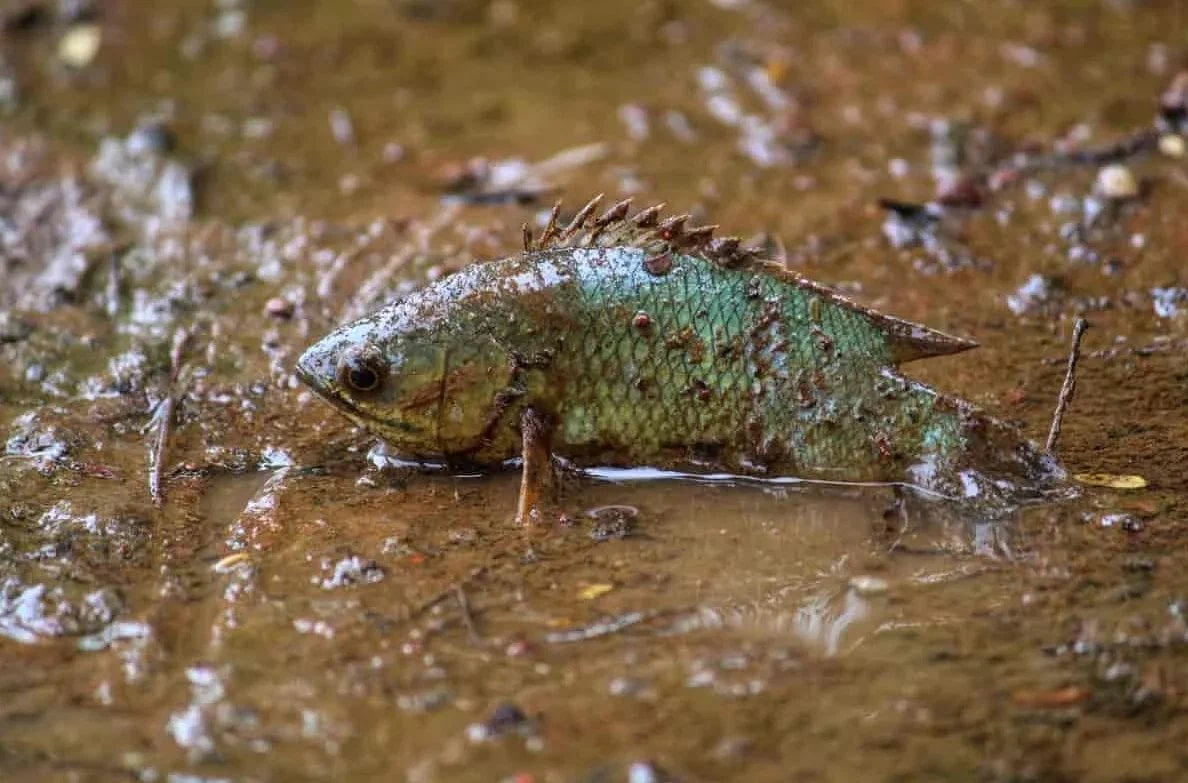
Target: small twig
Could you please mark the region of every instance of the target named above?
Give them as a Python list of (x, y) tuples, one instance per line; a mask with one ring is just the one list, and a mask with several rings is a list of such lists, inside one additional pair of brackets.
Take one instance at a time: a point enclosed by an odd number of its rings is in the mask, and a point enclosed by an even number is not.
[(184, 327), (179, 327), (175, 332), (170, 352), (170, 363), (171, 363), (169, 380), (171, 385), (176, 382), (180, 373), (183, 353), (191, 335), (190, 331)]
[(1075, 376), (1076, 368), (1079, 358), (1081, 340), (1088, 327), (1088, 322), (1083, 318), (1078, 318), (1074, 326), (1071, 348), (1065, 378), (1059, 396), (1046, 444), (1046, 450), (1054, 455), (1061, 432), (1062, 420), (1075, 391), (1076, 381)]
[(1032, 157), (1027, 163), (1027, 168), (1052, 168), (1064, 165), (1087, 165), (1098, 166), (1111, 163), (1117, 163), (1157, 149), (1161, 133), (1149, 128), (1144, 128), (1103, 146), (1071, 150), (1064, 152), (1053, 152)]
[(160, 507), (164, 500), (162, 488), (162, 472), (178, 398), (176, 384), (180, 373), (185, 347), (190, 337), (190, 331), (184, 327), (179, 327), (174, 335), (170, 353), (170, 372), (165, 395), (155, 412), (148, 428), (156, 427), (155, 435), (150, 443), (148, 457), (148, 483), (150, 496), (154, 505)]
[(170, 392), (158, 406), (153, 418), (155, 426), (155, 435), (150, 444), (148, 458), (148, 468), (149, 474), (148, 483), (150, 496), (154, 505), (159, 507), (163, 505), (162, 476), (163, 464), (166, 453), (167, 442), (175, 409), (175, 399)]
[(1017, 175), (1072, 166), (1099, 166), (1111, 163), (1120, 163), (1157, 149), (1161, 134), (1152, 128), (1142, 128), (1122, 138), (1103, 146), (1061, 152), (1057, 151), (1014, 155), (1005, 162), (982, 170), (980, 180), (986, 181), (1003, 174), (1011, 173)]
[(538, 178), (544, 180), (603, 159), (610, 153), (610, 145), (600, 142), (590, 144), (580, 145), (563, 150), (544, 160), (531, 164), (525, 168), (523, 175), (512, 184), (519, 184), (527, 180)]
[(463, 620), (467, 628), (468, 633), (472, 642), (477, 642), (481, 641), (481, 636), (474, 621), (462, 583), (455, 586), (455, 594), (458, 601)]
[(615, 616), (603, 618), (589, 625), (563, 631), (551, 632), (545, 635), (545, 641), (554, 644), (583, 641), (610, 635), (620, 632), (628, 628), (661, 615), (664, 610), (649, 610), (645, 611), (634, 611)]
[(409, 619), (417, 617), (452, 596), (456, 596), (459, 589), (483, 575), (487, 569), (484, 565), (473, 570), (463, 579), (449, 586), (425, 602), (414, 608), (409, 615)]

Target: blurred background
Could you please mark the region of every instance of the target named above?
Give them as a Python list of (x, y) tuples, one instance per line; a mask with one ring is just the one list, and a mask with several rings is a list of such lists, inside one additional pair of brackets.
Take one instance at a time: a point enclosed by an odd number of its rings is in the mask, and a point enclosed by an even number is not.
[[(1174, 0), (877, 0), (602, 0), (596, 4), (515, 0), (0, 0), (0, 597), (0, 777), (7, 781), (442, 780), (1163, 781), (1185, 773), (1188, 448), (1185, 130), (1188, 126), (1188, 4)], [(890, 313), (979, 340), (981, 350), (910, 366), (910, 374), (970, 399), (1042, 440), (1061, 381), (1073, 319), (1090, 317), (1077, 395), (1060, 450), (1070, 470), (1140, 477), (1139, 489), (1099, 488), (1078, 504), (1032, 511), (1003, 526), (943, 515), (900, 525), (881, 496), (773, 488), (593, 483), (571, 497), (581, 523), (536, 537), (508, 527), (516, 477), (426, 477), (390, 469), (369, 438), (299, 387), (291, 364), (325, 330), (468, 264), (516, 251), (522, 224), (540, 225), (557, 198), (570, 213), (599, 192), (720, 224), (778, 262)]]

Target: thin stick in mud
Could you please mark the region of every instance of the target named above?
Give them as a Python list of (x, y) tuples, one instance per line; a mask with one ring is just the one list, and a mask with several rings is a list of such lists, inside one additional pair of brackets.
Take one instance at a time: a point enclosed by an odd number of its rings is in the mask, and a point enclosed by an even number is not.
[(455, 586), (455, 592), (463, 620), (467, 629), (471, 641), (476, 643), (481, 641), (481, 635), (474, 620), (462, 582)]
[(662, 609), (632, 611), (611, 617), (605, 617), (590, 625), (561, 631), (550, 632), (545, 635), (545, 641), (552, 644), (570, 643), (589, 640), (618, 633), (626, 629), (657, 617), (669, 611)]
[(150, 441), (148, 459), (149, 467), (148, 484), (150, 496), (154, 505), (159, 507), (163, 504), (164, 498), (162, 487), (162, 470), (178, 397), (176, 386), (180, 373), (184, 350), (190, 336), (190, 331), (184, 327), (180, 327), (174, 334), (170, 354), (170, 372), (165, 396), (154, 415), (149, 427), (156, 426), (155, 437)]
[(1074, 326), (1071, 348), (1065, 378), (1060, 391), (1056, 407), (1045, 447), (1048, 452), (1054, 455), (1061, 432), (1062, 420), (1075, 391), (1076, 383), (1075, 374), (1080, 352), (1080, 346), (1083, 336), (1089, 325), (1086, 319), (1078, 318)]
[[(428, 600), (414, 608), (409, 614), (409, 619), (417, 617), (443, 601), (453, 596), (458, 597), (459, 591), (467, 585), (487, 572), (486, 566), (474, 568), (462, 579), (444, 589)], [(465, 610), (469, 611), (468, 603)]]

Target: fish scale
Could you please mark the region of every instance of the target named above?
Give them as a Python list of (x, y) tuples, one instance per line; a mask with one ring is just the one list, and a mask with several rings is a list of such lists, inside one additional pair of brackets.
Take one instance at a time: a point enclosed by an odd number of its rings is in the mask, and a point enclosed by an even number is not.
[[(664, 460), (694, 462), (708, 452), (726, 469), (789, 472), (813, 476), (849, 475), (872, 479), (883, 474), (874, 440), (881, 426), (893, 438), (914, 424), (899, 415), (907, 409), (919, 416), (923, 407), (871, 394), (879, 369), (893, 363), (885, 340), (860, 314), (792, 294), (781, 280), (723, 268), (695, 256), (675, 255), (669, 272), (656, 277), (645, 270), (643, 251), (630, 248), (553, 251), (525, 256), (521, 263), (550, 263), (572, 268), (572, 309), (580, 326), (555, 352), (556, 376), (566, 387), (555, 408), (561, 450), (629, 463)], [(862, 421), (843, 422), (836, 401), (844, 408), (868, 410)], [(645, 314), (650, 324), (642, 328), (634, 323), (638, 314)], [(742, 352), (723, 352), (722, 347), (741, 344)], [(811, 308), (820, 311), (816, 324), (810, 317)], [(925, 402), (936, 397), (922, 390)]]

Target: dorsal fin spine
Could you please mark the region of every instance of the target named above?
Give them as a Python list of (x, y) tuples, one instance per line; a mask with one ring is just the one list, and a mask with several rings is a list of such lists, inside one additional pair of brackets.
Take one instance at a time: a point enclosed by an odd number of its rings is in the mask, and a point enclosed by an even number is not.
[(976, 342), (881, 313), (851, 300), (834, 290), (806, 279), (776, 263), (759, 258), (754, 251), (742, 247), (738, 237), (711, 238), (715, 226), (685, 227), (690, 215), (678, 215), (659, 221), (662, 204), (646, 208), (628, 218), (630, 198), (616, 203), (594, 222), (589, 219), (603, 197), (601, 193), (585, 205), (563, 230), (558, 228), (561, 203), (556, 204), (541, 235), (533, 240), (528, 233), (524, 241), (536, 250), (615, 245), (631, 246), (646, 251), (648, 258), (686, 249), (723, 268), (742, 268), (773, 276), (833, 305), (859, 314), (870, 320), (886, 338), (893, 364), (897, 365), (923, 358), (953, 354), (976, 347)]

